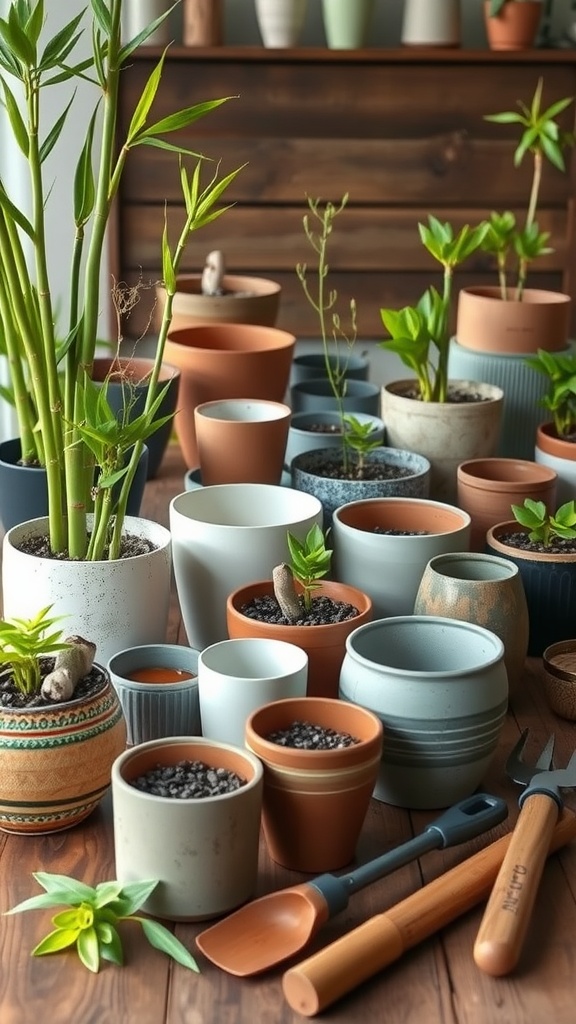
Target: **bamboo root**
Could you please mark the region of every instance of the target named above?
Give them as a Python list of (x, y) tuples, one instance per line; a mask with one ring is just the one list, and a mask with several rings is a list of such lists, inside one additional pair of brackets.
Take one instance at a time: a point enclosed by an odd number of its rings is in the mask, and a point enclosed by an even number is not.
[(71, 698), (78, 682), (88, 674), (93, 664), (96, 649), (96, 645), (76, 635), (68, 637), (65, 642), (71, 645), (57, 653), (53, 669), (43, 680), (41, 691), (43, 697), (54, 702), (61, 702)]

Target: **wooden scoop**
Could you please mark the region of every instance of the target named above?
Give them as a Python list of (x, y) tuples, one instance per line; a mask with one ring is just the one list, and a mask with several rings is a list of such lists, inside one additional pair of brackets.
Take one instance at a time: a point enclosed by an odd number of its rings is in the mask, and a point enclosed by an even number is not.
[(302, 950), (313, 936), (328, 919), (347, 907), (350, 895), (432, 849), (449, 847), (469, 840), (500, 823), (507, 817), (507, 804), (499, 798), (486, 794), (476, 794), (455, 805), (435, 820), (419, 835), (381, 856), (342, 876), (324, 874), (305, 883), (268, 894), (244, 906), (199, 934), (195, 942), (205, 956), (222, 969), (237, 976), (248, 976), (263, 972)]

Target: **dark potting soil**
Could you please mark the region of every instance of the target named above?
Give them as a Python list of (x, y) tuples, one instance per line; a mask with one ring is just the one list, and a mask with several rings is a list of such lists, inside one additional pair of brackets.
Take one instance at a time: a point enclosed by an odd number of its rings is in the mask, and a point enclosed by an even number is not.
[(286, 747), (311, 750), (329, 750), (342, 748), (357, 744), (359, 740), (348, 733), (338, 731), (305, 721), (294, 720), (287, 728), (270, 733), (265, 738), (270, 742)]
[(305, 612), (302, 595), (299, 598), (302, 614), (298, 620), (294, 621), (289, 620), (283, 615), (275, 598), (268, 595), (253, 598), (253, 599), (242, 606), (239, 611), (245, 616), (258, 621), (276, 625), (293, 625), (304, 626), (325, 625), (345, 621), (359, 614), (358, 609), (349, 603), (334, 600), (325, 596), (312, 597), (311, 610)]
[(149, 794), (167, 798), (182, 799), (201, 799), (234, 792), (246, 784), (247, 780), (234, 772), (221, 767), (215, 768), (200, 761), (183, 760), (174, 765), (164, 766), (159, 764), (142, 775), (130, 781), (130, 785)]
[(376, 526), (373, 531), (376, 534), (392, 536), (420, 536), (429, 535), (430, 531), (421, 530), (415, 531), (396, 529), (391, 528), (387, 529)]
[(341, 435), (342, 432), (339, 424), (316, 423), (308, 424), (305, 429), (310, 432), (332, 435)]
[[(475, 403), (489, 401), (489, 397), (482, 394), (476, 391), (471, 391), (454, 387), (449, 387), (446, 399), (447, 403), (454, 404)], [(419, 388), (415, 387), (402, 392), (402, 397), (409, 398), (414, 400), (421, 401), (421, 396)]]
[(321, 464), (315, 465), (312, 471), (315, 475), (326, 479), (347, 480), (360, 480), (375, 481), (397, 479), (414, 475), (414, 470), (382, 461), (369, 461), (369, 455), (361, 469), (357, 464), (356, 460), (352, 459), (347, 470), (344, 470), (341, 456), (337, 455), (333, 459), (325, 458)]
[(499, 533), (497, 538), (499, 542), (522, 551), (527, 551), (545, 554), (576, 554), (576, 539), (568, 539), (556, 537), (552, 538), (549, 544), (545, 545), (539, 541), (531, 541), (527, 533), (523, 531), (516, 531), (518, 532)]
[[(67, 551), (55, 553), (51, 550), (48, 536), (40, 536), (30, 535), (21, 539), (17, 547), (22, 552), (40, 557), (64, 560), (71, 560)], [(155, 545), (146, 538), (130, 534), (122, 538), (119, 558), (127, 558), (149, 553), (155, 549)]]
[[(15, 687), (10, 668), (6, 668), (0, 674), (0, 707), (19, 709), (31, 708), (56, 707), (55, 702), (44, 698), (40, 693), (29, 695), (23, 694)], [(74, 701), (94, 696), (104, 687), (106, 681), (100, 669), (93, 667), (90, 672), (77, 683), (73, 696), (70, 700)], [(40, 663), (42, 679), (52, 670), (55, 658), (41, 658)]]

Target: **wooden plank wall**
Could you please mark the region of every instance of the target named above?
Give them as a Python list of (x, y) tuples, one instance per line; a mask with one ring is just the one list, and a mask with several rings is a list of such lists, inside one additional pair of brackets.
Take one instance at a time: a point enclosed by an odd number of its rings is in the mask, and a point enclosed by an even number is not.
[[(429, 284), (440, 285), (440, 272), (419, 241), (417, 225), (431, 213), (454, 224), (475, 223), (494, 209), (510, 209), (523, 216), (532, 179), (529, 159), (517, 170), (512, 163), (518, 129), (491, 124), (482, 115), (516, 107), (518, 99), (530, 100), (539, 76), (543, 75), (545, 103), (576, 92), (576, 58), (562, 51), (538, 51), (520, 58), (480, 51), (421, 51), (357, 51), (343, 55), (327, 50), (270, 51), (248, 47), (200, 51), (178, 48), (168, 54), (152, 120), (157, 120), (175, 109), (211, 98), (233, 96), (224, 106), (179, 135), (180, 143), (221, 163), (222, 173), (246, 163), (229, 193), (235, 208), (190, 239), (182, 270), (199, 272), (208, 250), (223, 249), (229, 273), (254, 273), (280, 280), (283, 290), (279, 326), (301, 337), (318, 336), (317, 318), (306, 302), (294, 270), (296, 262), (314, 262), (302, 229), (307, 194), (337, 201), (348, 191), (350, 204), (338, 220), (331, 246), (331, 284), (338, 289), (343, 312), (352, 296), (358, 301), (360, 336), (382, 337), (379, 308), (414, 302)], [(117, 276), (131, 285), (142, 281), (141, 299), (126, 326), (126, 335), (136, 338), (146, 330), (154, 300), (153, 283), (160, 279), (160, 243), (166, 202), (172, 238), (184, 220), (175, 155), (142, 146), (129, 155), (119, 198), (113, 242), (113, 267)], [(540, 225), (550, 232), (554, 253), (540, 260), (530, 278), (532, 286), (574, 291), (575, 246), (574, 217), (575, 169), (570, 158), (567, 175), (546, 166), (541, 195)], [(136, 101), (157, 59), (157, 51), (141, 49), (121, 75), (119, 140), (125, 131)], [(495, 283), (491, 258), (479, 253), (457, 276), (457, 285)], [(573, 108), (564, 117), (565, 128), (573, 128)]]

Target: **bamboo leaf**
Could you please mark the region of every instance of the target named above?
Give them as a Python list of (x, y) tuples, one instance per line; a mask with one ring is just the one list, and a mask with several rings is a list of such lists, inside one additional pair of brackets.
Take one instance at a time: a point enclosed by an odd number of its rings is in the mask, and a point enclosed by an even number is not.
[(2, 79), (2, 83), (4, 94), (4, 100), (10, 123), (15, 139), (20, 149), (27, 159), (29, 150), (29, 140), (28, 133), (17, 102), (6, 81)]
[(103, 33), (107, 37), (111, 35), (112, 28), (112, 24), (109, 6), (101, 0), (90, 0), (94, 18)]
[(146, 123), (149, 112), (156, 95), (160, 83), (165, 56), (165, 51), (146, 82), (144, 89), (137, 104), (128, 130), (126, 142), (128, 146), (132, 145), (134, 140)]
[(85, 224), (89, 218), (94, 208), (95, 196), (95, 186), (92, 162), (92, 149), (96, 119), (96, 111), (94, 111), (90, 121), (82, 150), (77, 165), (74, 182), (74, 218), (77, 226)]
[(84, 15), (83, 11), (69, 22), (50, 39), (47, 43), (42, 54), (40, 63), (43, 70), (62, 64), (73, 49), (83, 34), (83, 29), (79, 32), (76, 31)]
[(151, 945), (165, 953), (183, 966), (194, 971), (199, 972), (197, 963), (185, 946), (166, 928), (158, 922), (145, 918), (138, 918), (142, 926), (145, 935)]
[(147, 127), (147, 135), (151, 136), (169, 133), (187, 127), (208, 114), (213, 110), (226, 103), (231, 99), (239, 97), (235, 96), (229, 96), (223, 98), (202, 102), (169, 115), (161, 120)]
[(57, 120), (46, 138), (40, 148), (40, 161), (44, 162), (54, 147), (60, 136), (66, 121), (67, 116), (75, 97), (75, 92), (74, 92), (64, 111)]

